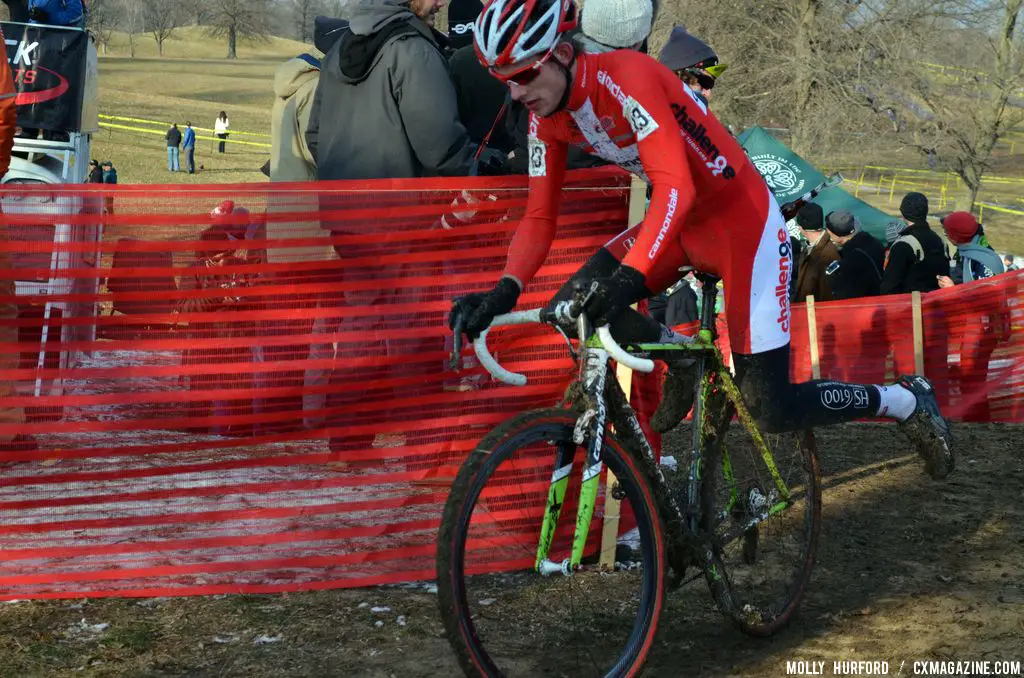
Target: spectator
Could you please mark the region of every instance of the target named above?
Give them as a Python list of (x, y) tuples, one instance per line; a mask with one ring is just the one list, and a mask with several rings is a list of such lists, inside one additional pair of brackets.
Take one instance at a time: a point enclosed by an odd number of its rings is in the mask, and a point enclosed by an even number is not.
[(195, 132), (191, 125), (191, 121), (187, 121), (182, 144), (182, 148), (185, 153), (187, 173), (191, 174), (195, 174), (195, 156), (194, 158), (196, 137)]
[(808, 296), (812, 296), (819, 302), (832, 300), (832, 293), (829, 287), (826, 270), (829, 265), (839, 260), (839, 253), (825, 229), (824, 213), (820, 205), (812, 202), (801, 207), (796, 218), (797, 223), (804, 238), (810, 244), (810, 248), (804, 248), (798, 268), (796, 291), (793, 302), (805, 302)]
[(1000, 274), (1005, 271), (1003, 263), (988, 242), (982, 227), (970, 212), (958, 211), (950, 214), (940, 220), (948, 238), (953, 244), (956, 250), (952, 258), (949, 275), (939, 275), (938, 286), (944, 288)]
[(28, 23), (31, 18), (29, 12), (27, 0), (2, 0), (8, 6), (11, 22)]
[[(1009, 341), (1011, 334), (1011, 320), (1005, 290), (990, 288), (973, 293), (965, 310), (972, 315), (962, 314), (958, 332), (950, 334), (950, 353), (958, 353), (960, 360), (950, 369), (958, 382), (961, 404), (964, 408), (964, 419), (971, 421), (990, 421), (988, 378), (990, 361), (1000, 342)], [(951, 260), (950, 276), (939, 276), (939, 286), (944, 288), (1004, 273), (1003, 262), (987, 241), (983, 228), (971, 213), (959, 210), (948, 215), (940, 222), (956, 250)]]
[[(8, 344), (13, 348), (0, 349), (0, 370), (18, 369), (21, 353), (14, 347), (19, 341), (19, 331), (16, 321), (18, 317), (18, 305), (11, 300), (16, 293), (11, 256), (8, 251), (0, 249), (0, 296), (8, 298), (0, 301), (0, 342)], [(15, 88), (8, 61), (3, 59), (0, 63), (0, 177), (7, 173), (10, 163), (16, 125)], [(0, 452), (32, 451), (38, 448), (34, 437), (21, 433), (0, 433)], [(0, 405), (0, 424), (17, 426), (25, 423), (25, 409), (20, 405)], [(15, 396), (15, 380), (3, 377), (0, 381), (0, 399)], [(7, 240), (6, 226), (0, 226), (0, 243)]]
[[(110, 160), (102, 162), (102, 173), (103, 183), (116, 185), (118, 182), (117, 172)], [(106, 195), (106, 214), (114, 215), (114, 199), (113, 195)]]
[(826, 275), (833, 299), (837, 300), (876, 296), (880, 294), (880, 288), (883, 272), (885, 251), (881, 243), (862, 229), (859, 222), (854, 215), (846, 211), (835, 211), (828, 214), (825, 222), (827, 231), (839, 254), (839, 259), (829, 264), (826, 269)]
[(182, 135), (175, 122), (165, 135), (167, 146), (168, 171), (175, 172), (179, 171), (179, 150), (182, 140)]
[(456, 93), (459, 118), (465, 127), (470, 140), (474, 144), (498, 152), (504, 159), (516, 146), (507, 124), (510, 106), (520, 106), (511, 103), (508, 87), (492, 76), (476, 57), (475, 48), (471, 45), (457, 48), (448, 63), (450, 74)]
[(1014, 271), (1018, 270), (1018, 266), (1013, 262), (1015, 262), (1014, 255), (1010, 254), (1006, 254), (1004, 257), (1005, 271)]
[(306, 136), (308, 147), (317, 166), (317, 179), (406, 178), (435, 175), (455, 176), (468, 175), (473, 153), (465, 130), (459, 119), (455, 93), (440, 47), (429, 24), (444, 0), (367, 0), (354, 7), (349, 26), (324, 58)]
[(682, 26), (674, 26), (668, 41), (659, 55), (659, 61), (675, 72), (706, 104), (717, 79), (729, 66), (719, 63), (719, 57), (708, 44), (691, 34)]
[(222, 154), (226, 152), (226, 140), (228, 136), (229, 124), (229, 120), (225, 111), (221, 111), (215, 121), (215, 136), (220, 140), (218, 146), (218, 152)]
[[(251, 331), (249, 322), (236, 320), (237, 313), (247, 309), (250, 298), (240, 293), (252, 284), (248, 276), (236, 271), (247, 262), (246, 254), (238, 252), (239, 233), (246, 230), (246, 226), (227, 222), (222, 218), (233, 212), (238, 216), (244, 216), (244, 209), (235, 210), (230, 200), (211, 211), (214, 223), (200, 234), (191, 268), (200, 269), (200, 273), (181, 278), (180, 290), (186, 292), (197, 290), (221, 290), (216, 296), (190, 297), (182, 299), (178, 306), (178, 313), (199, 315), (188, 320), (188, 337), (193, 340), (226, 339), (244, 336)], [(181, 365), (214, 364), (223, 366), (223, 372), (187, 375), (186, 380), (189, 391), (219, 391), (252, 388), (252, 373), (247, 367), (253, 362), (253, 347), (224, 345), (208, 348), (187, 348), (182, 352)], [(249, 434), (252, 429), (249, 424), (242, 425), (225, 421), (226, 417), (252, 414), (252, 399), (218, 397), (214, 400), (190, 402), (189, 418), (218, 417), (206, 430), (211, 433), (226, 435)]]
[(945, 247), (941, 239), (930, 227), (927, 220), (929, 207), (927, 197), (919, 192), (911, 192), (904, 196), (900, 207), (903, 223), (897, 227), (898, 233), (888, 250), (881, 286), (881, 294), (897, 294), (915, 291), (926, 292), (938, 289), (938, 276), (948, 273), (948, 263)]
[[(319, 79), (322, 61), (310, 53), (303, 53), (283, 63), (276, 69), (273, 87), (275, 96), (271, 116), (271, 155), (266, 172), (272, 182), (287, 182), (316, 180), (316, 165), (306, 139), (313, 102)], [(350, 23), (346, 20), (317, 16), (314, 22), (314, 46), (325, 55)]]
[(482, 10), (483, 5), (480, 0), (451, 0), (448, 9), (448, 31), (447, 38), (452, 49), (456, 52), (465, 47), (469, 47), (472, 53), (473, 35), (473, 26), (476, 19)]
[(639, 50), (644, 46), (651, 29), (654, 9), (650, 0), (589, 0), (581, 9), (580, 26), (581, 30), (573, 39), (586, 53), (602, 53), (620, 49)]
[(89, 164), (90, 170), (86, 183), (103, 183), (103, 172), (98, 161), (94, 159), (91, 159)]
[(275, 97), (271, 115), (271, 141), (270, 178), (272, 182), (287, 181), (304, 181), (316, 179), (316, 165), (305, 140), (313, 100), (319, 78), (321, 61), (310, 54), (304, 53), (281, 64), (276, 70), (273, 84)]

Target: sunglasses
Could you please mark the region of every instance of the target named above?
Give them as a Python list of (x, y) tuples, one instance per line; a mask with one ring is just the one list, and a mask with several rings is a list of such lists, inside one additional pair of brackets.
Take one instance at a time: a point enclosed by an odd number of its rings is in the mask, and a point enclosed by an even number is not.
[(676, 72), (678, 77), (691, 86), (695, 84), (704, 90), (712, 90), (715, 84), (715, 78), (707, 74), (685, 69)]
[(540, 74), (542, 66), (550, 57), (553, 52), (547, 52), (542, 58), (523, 68), (510, 74), (503, 74), (498, 72), (493, 67), (489, 69), (492, 76), (506, 83), (514, 84), (521, 87), (526, 86), (533, 82)]

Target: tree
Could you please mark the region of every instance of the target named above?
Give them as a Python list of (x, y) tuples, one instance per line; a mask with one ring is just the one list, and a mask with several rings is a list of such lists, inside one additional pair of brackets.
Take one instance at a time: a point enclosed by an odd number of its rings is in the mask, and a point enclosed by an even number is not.
[(176, 0), (141, 0), (145, 25), (154, 38), (158, 49), (158, 55), (162, 57), (165, 42), (173, 33), (180, 23), (181, 9)]
[(178, 0), (181, 15), (194, 25), (199, 26), (204, 24), (208, 19), (210, 14), (208, 0)]
[(237, 44), (239, 40), (250, 42), (259, 41), (267, 41), (269, 36), (269, 20), (270, 8), (267, 0), (211, 0), (208, 5), (210, 26), (209, 31), (211, 36), (226, 38), (228, 44), (227, 59), (237, 59)]
[(114, 4), (113, 0), (90, 0), (88, 7), (87, 28), (94, 36), (103, 54), (107, 53), (110, 40), (115, 29), (118, 9)]
[(302, 42), (307, 42), (312, 39), (313, 27), (314, 18), (319, 14), (323, 14), (327, 12), (325, 3), (321, 0), (291, 0), (292, 8), (292, 16), (296, 30), (295, 34), (298, 40)]
[(120, 22), (122, 30), (128, 35), (130, 57), (134, 59), (136, 51), (136, 36), (143, 31), (145, 23), (144, 8), (137, 0), (120, 0), (119, 5)]
[[(1024, 0), (997, 0), (993, 2), (974, 2), (969, 14), (906, 34), (898, 50), (894, 47), (880, 55), (890, 66), (891, 77), (886, 82), (876, 82), (863, 104), (891, 121), (898, 138), (927, 157), (931, 165), (954, 172), (962, 179), (969, 193), (969, 210), (974, 208), (985, 172), (990, 168), (995, 146), (1013, 127), (1024, 122), (1024, 106), (1021, 102), (1021, 89), (1024, 85), (1024, 51), (1019, 28)], [(949, 64), (951, 51), (960, 53), (955, 65)]]

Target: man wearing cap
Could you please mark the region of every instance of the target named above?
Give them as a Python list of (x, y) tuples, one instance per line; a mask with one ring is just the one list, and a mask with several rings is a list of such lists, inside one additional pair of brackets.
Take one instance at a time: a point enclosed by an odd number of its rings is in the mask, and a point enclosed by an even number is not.
[(927, 220), (929, 207), (927, 197), (919, 192), (909, 192), (902, 200), (900, 210), (905, 225), (901, 230), (887, 253), (880, 294), (898, 294), (916, 291), (925, 292), (938, 289), (938, 276), (948, 274), (949, 264), (942, 239), (930, 228)]
[(659, 55), (659, 61), (675, 72), (706, 104), (717, 79), (729, 66), (719, 63), (718, 57), (712, 48), (706, 43), (690, 33), (682, 26), (674, 26), (668, 41)]
[(797, 215), (796, 220), (803, 236), (810, 244), (810, 248), (806, 249), (798, 268), (795, 302), (805, 302), (808, 296), (813, 296), (816, 301), (830, 301), (833, 297), (826, 275), (826, 270), (828, 266), (839, 259), (839, 254), (825, 230), (825, 221), (823, 211), (819, 204), (809, 203), (801, 208)]
[(825, 221), (826, 229), (839, 254), (839, 259), (826, 267), (826, 276), (834, 299), (839, 300), (875, 296), (879, 295), (884, 265), (885, 250), (880, 242), (860, 228), (860, 223), (853, 214), (847, 211), (834, 211), (829, 213)]

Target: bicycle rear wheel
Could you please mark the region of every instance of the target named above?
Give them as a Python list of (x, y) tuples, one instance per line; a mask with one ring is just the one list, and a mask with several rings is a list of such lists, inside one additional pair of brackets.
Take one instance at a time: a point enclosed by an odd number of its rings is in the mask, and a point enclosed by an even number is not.
[[(520, 414), (495, 429), (478, 444), (458, 473), (444, 510), (437, 552), (437, 575), (440, 610), (450, 644), (467, 676), (532, 676), (548, 674), (582, 676), (634, 676), (640, 671), (653, 644), (666, 591), (666, 545), (654, 489), (647, 477), (644, 462), (627, 453), (614, 436), (608, 435), (602, 451), (603, 463), (615, 477), (611, 491), (622, 504), (605, 506), (606, 476), (602, 478), (583, 562), (576, 573), (541, 576), (534, 567), (549, 488), (555, 477), (564, 477), (567, 467), (556, 468), (555, 457), (574, 460), (548, 559), (559, 563), (570, 554), (586, 443), (578, 447), (572, 438), (577, 414), (567, 410), (549, 409)], [(621, 521), (614, 573), (600, 572), (598, 562), (602, 518), (620, 507)]]
[(734, 408), (731, 404), (718, 408), (718, 419), (709, 426), (716, 433), (705, 440), (701, 486), (701, 529), (712, 537), (713, 548), (706, 555), (705, 577), (719, 609), (734, 624), (749, 635), (769, 636), (786, 626), (801, 603), (812, 574), (821, 522), (821, 489), (816, 447), (813, 431), (762, 435), (778, 474), (789, 493), (788, 501), (782, 494), (761, 450), (748, 430), (739, 422), (731, 423)]

